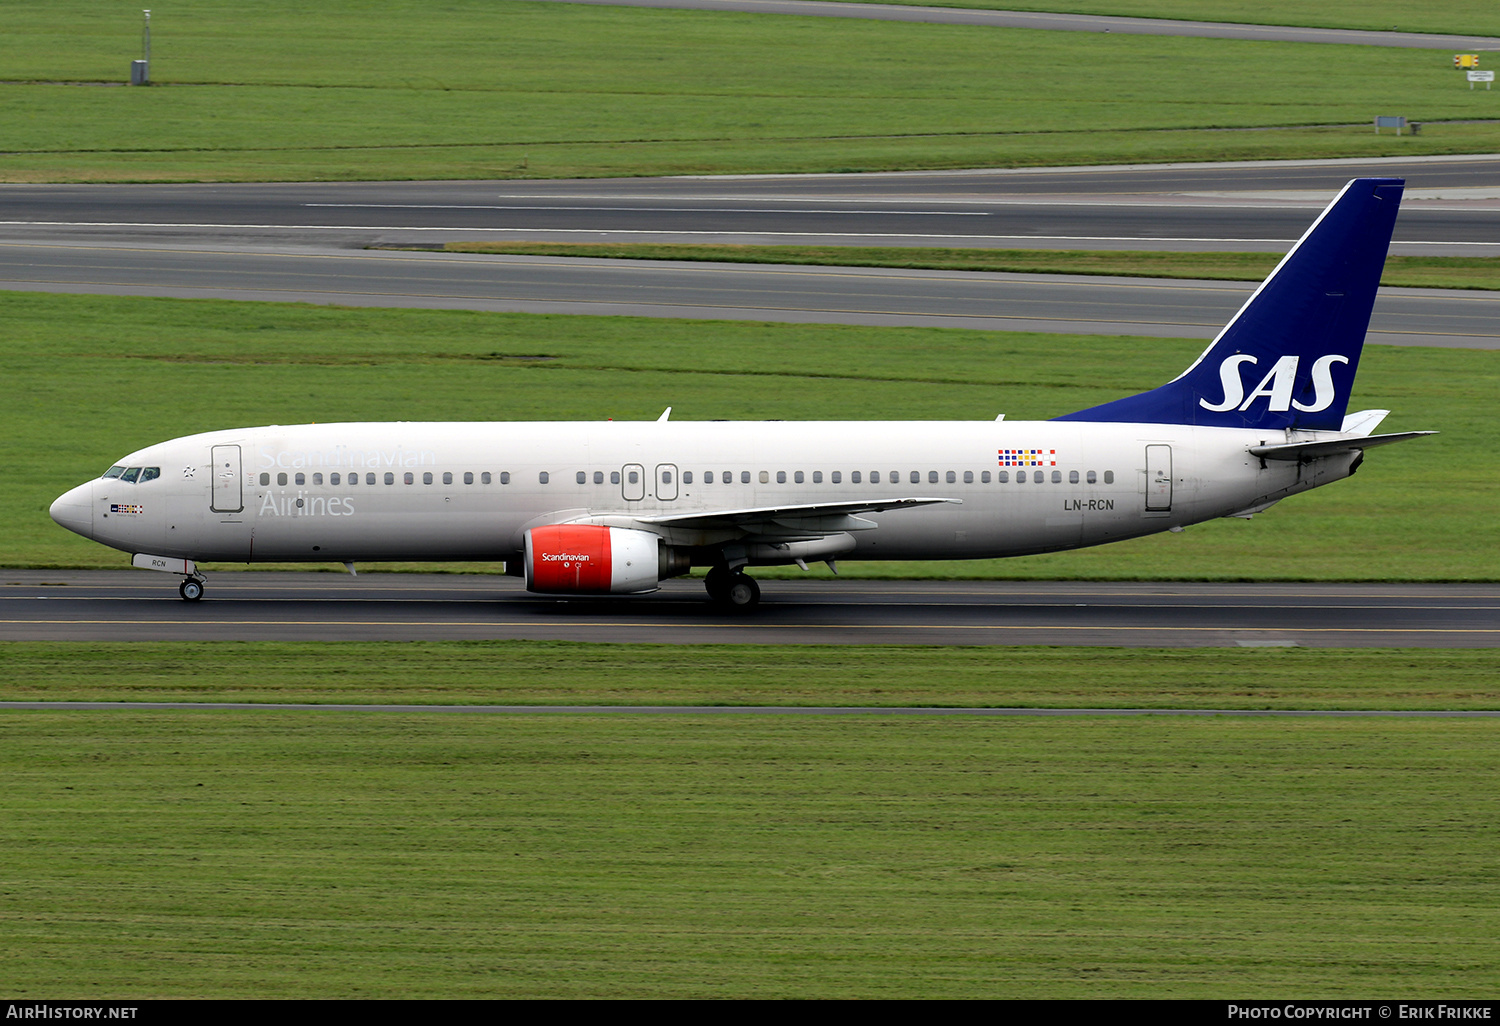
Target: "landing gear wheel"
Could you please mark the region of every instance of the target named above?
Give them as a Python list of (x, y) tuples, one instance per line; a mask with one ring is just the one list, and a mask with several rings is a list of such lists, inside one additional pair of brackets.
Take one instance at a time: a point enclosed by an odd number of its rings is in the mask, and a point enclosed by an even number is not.
[(705, 578), (705, 587), (711, 599), (716, 602), (727, 602), (727, 592), (733, 580), (736, 575), (725, 567), (719, 566), (710, 570)]
[(732, 578), (725, 592), (723, 601), (734, 610), (747, 610), (757, 605), (760, 599), (760, 590), (757, 583), (747, 575), (740, 573), (735, 573)]
[(180, 594), (183, 600), (191, 602), (199, 601), (203, 595), (203, 584), (199, 581), (190, 578), (185, 580), (180, 584), (179, 589)]

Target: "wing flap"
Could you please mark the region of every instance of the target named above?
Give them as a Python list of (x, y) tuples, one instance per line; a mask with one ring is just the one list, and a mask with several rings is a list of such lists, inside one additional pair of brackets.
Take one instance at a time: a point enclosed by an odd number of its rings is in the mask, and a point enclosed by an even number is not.
[(897, 498), (782, 506), (775, 506), (634, 516), (637, 522), (665, 527), (710, 530), (734, 529), (760, 533), (821, 535), (839, 531), (874, 529), (877, 524), (860, 518), (858, 514), (944, 503), (962, 503), (959, 499), (932, 497), (903, 497)]

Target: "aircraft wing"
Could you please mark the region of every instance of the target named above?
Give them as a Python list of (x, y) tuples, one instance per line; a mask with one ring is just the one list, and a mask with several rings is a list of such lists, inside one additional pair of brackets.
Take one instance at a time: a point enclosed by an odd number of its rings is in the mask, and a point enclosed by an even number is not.
[(928, 497), (897, 498), (676, 513), (633, 517), (639, 522), (666, 527), (706, 530), (736, 529), (759, 534), (823, 534), (833, 531), (865, 530), (876, 527), (876, 523), (859, 518), (858, 514), (944, 503), (961, 503), (959, 499)]
[(1378, 435), (1356, 436), (1332, 440), (1256, 446), (1250, 447), (1249, 453), (1264, 459), (1289, 461), (1324, 457), (1393, 443), (1438, 433), (1434, 431), (1415, 431)]

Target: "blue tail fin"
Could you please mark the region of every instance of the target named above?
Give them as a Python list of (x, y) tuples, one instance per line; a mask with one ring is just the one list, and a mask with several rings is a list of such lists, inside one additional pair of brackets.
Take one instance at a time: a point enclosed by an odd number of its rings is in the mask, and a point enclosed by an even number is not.
[(1228, 427), (1339, 429), (1344, 416), (1404, 186), (1403, 179), (1368, 178), (1351, 180), (1200, 357), (1181, 376), (1156, 389), (1057, 418), (1066, 421), (1165, 423)]

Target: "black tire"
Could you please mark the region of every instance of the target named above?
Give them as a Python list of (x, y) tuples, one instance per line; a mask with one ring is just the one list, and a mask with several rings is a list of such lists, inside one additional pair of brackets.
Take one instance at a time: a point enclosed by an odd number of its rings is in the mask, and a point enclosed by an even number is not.
[(187, 579), (182, 582), (179, 587), (179, 591), (183, 600), (191, 602), (195, 602), (201, 600), (204, 589), (202, 583), (193, 579)]
[(747, 610), (757, 605), (760, 600), (760, 590), (757, 583), (747, 575), (740, 573), (735, 573), (732, 578), (724, 594), (724, 602), (731, 608), (737, 610)]
[(727, 592), (731, 583), (736, 575), (725, 567), (719, 566), (711, 569), (706, 576), (704, 583), (709, 596), (715, 602), (727, 602)]

